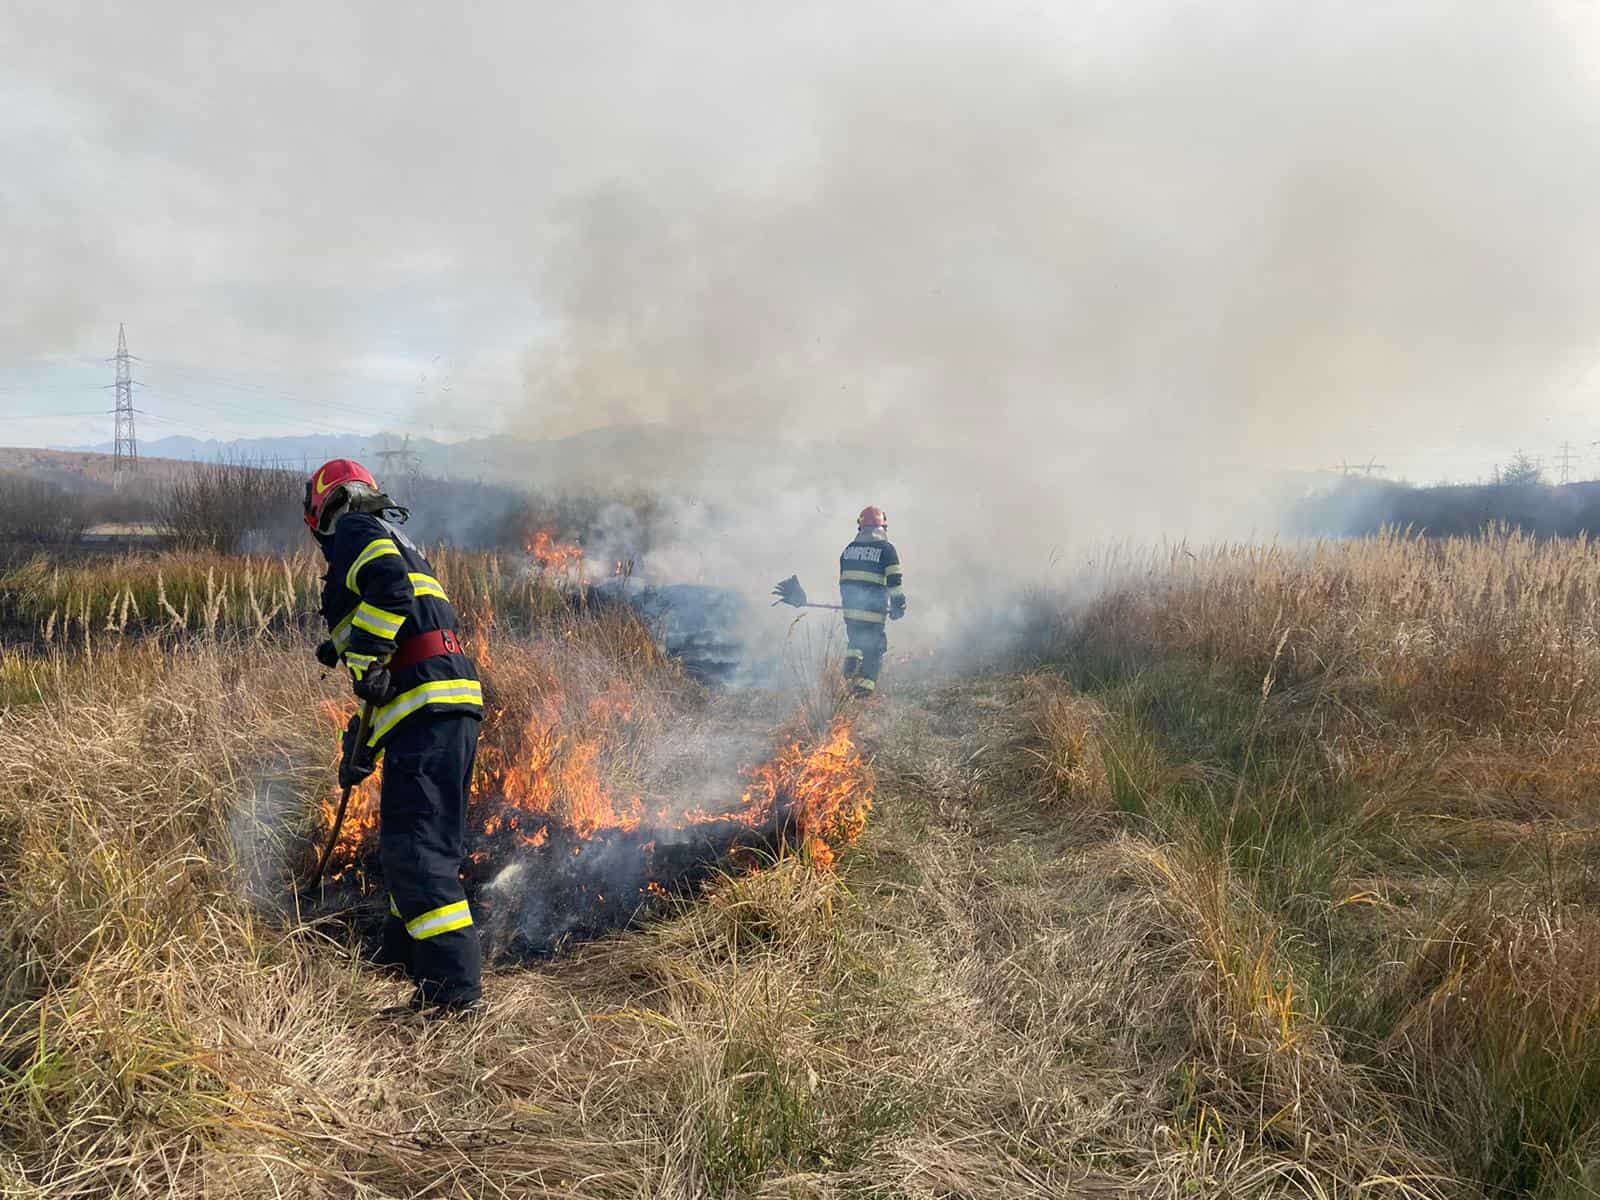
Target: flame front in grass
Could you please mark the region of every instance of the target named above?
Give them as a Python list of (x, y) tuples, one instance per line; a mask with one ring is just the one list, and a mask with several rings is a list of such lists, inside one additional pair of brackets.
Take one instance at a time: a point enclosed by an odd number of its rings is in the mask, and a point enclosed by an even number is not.
[(548, 530), (539, 530), (526, 541), (525, 548), (540, 573), (559, 579), (563, 577), (580, 582), (583, 576), (584, 558), (583, 548), (579, 544), (559, 542)]
[[(553, 827), (580, 843), (598, 834), (633, 833), (649, 820), (652, 839), (639, 847), (644, 854), (654, 849), (654, 837), (663, 831), (733, 822), (749, 828), (780, 827), (795, 834), (816, 866), (832, 868), (838, 850), (860, 839), (873, 806), (876, 776), (853, 742), (848, 721), (838, 720), (820, 743), (808, 749), (798, 741), (788, 742), (770, 760), (746, 771), (747, 783), (736, 806), (724, 811), (658, 812), (648, 819), (642, 796), (617, 796), (602, 778), (603, 734), (607, 723), (627, 720), (633, 709), (625, 696), (602, 694), (586, 706), (594, 727), (586, 738), (561, 730), (559, 704), (548, 702), (509, 739), (491, 723), (481, 749), (468, 826), (492, 842), (511, 836), (528, 849), (546, 845)], [(380, 769), (354, 791), (331, 863), (330, 878), (340, 878), (374, 850), (379, 821)], [(323, 803), (325, 826), (330, 825), (337, 807), (337, 789)], [(331, 723), (343, 727), (340, 707), (325, 705)], [(487, 859), (481, 851), (472, 857), (482, 865)]]
[[(512, 642), (488, 681), (487, 699), (467, 817), (467, 851), (461, 880), (483, 921), (487, 949), (512, 957), (548, 953), (569, 937), (589, 937), (627, 926), (671, 897), (691, 894), (722, 871), (754, 869), (785, 847), (801, 847), (815, 868), (831, 869), (841, 848), (860, 838), (872, 807), (875, 775), (841, 719), (816, 743), (788, 734), (759, 766), (727, 769), (726, 803), (696, 810), (642, 790), (659, 715), (656, 699), (617, 673), (573, 671), (572, 651)], [(365, 895), (378, 885), (378, 786), (369, 781), (356, 789), (327, 876)], [(328, 704), (328, 724), (343, 727), (349, 705)], [(338, 799), (336, 789), (324, 807), (330, 822)]]
[[(347, 872), (359, 867), (362, 857), (375, 845), (379, 827), (380, 793), (382, 774), (381, 758), (372, 775), (353, 789), (337, 841), (330, 857), (326, 875), (331, 880), (341, 879)], [(337, 731), (334, 741), (335, 760), (342, 754), (342, 736), (355, 709), (353, 704), (324, 700), (321, 706), (322, 717)], [(323, 829), (330, 830), (336, 817), (342, 789), (335, 785), (325, 797), (322, 805)]]
[[(562, 728), (564, 701), (560, 694), (547, 695), (533, 713), (520, 722), (495, 713), (486, 724), (474, 789), (476, 810), (491, 809), (513, 828), (536, 829), (541, 822), (557, 822), (584, 839), (605, 828), (631, 829), (638, 825), (643, 805), (638, 797), (619, 800), (603, 780), (602, 757), (610, 727), (631, 719), (635, 702), (632, 695), (614, 688), (590, 700), (582, 734)], [(476, 812), (469, 814), (469, 826), (494, 832)]]
[(783, 748), (773, 759), (749, 772), (751, 782), (743, 797), (744, 811), (755, 822), (762, 822), (775, 813), (787, 812), (788, 819), (801, 838), (808, 854), (817, 865), (830, 868), (835, 864), (837, 848), (856, 842), (863, 833), (873, 804), (876, 780), (871, 767), (854, 745), (848, 721), (841, 719), (834, 723), (824, 741), (808, 751), (797, 741)]

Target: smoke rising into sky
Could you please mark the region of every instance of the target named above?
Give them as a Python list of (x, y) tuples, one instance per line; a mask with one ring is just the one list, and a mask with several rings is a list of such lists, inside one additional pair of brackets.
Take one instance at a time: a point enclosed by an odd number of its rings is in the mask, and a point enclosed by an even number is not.
[(462, 436), (499, 429), (547, 437), (615, 423), (652, 422), (767, 441), (797, 438), (880, 448), (890, 504), (961, 486), (1014, 513), (1138, 533), (1249, 513), (1255, 476), (1370, 455), (1424, 480), (1513, 450), (1600, 438), (1588, 413), (1600, 303), (1600, 100), (1595, 17), (1581, 4), (1435, 1), (1339, 7), (1248, 0), (1244, 3), (477, 6), (145, 6), (134, 23), (73, 3), (12, 17), (0, 35), (7, 289), (0, 329), (0, 413), (37, 411), (42, 365), (104, 354), (119, 319), (130, 320), (152, 380), (150, 407), (197, 426), (229, 417), (194, 405), (213, 395), (286, 432), (392, 424)]

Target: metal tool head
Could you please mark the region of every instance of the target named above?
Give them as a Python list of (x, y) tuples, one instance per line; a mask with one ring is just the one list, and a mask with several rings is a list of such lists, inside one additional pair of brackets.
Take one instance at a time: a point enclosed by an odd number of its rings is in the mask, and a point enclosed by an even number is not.
[(792, 575), (786, 579), (779, 582), (772, 590), (771, 594), (775, 596), (774, 605), (781, 603), (797, 607), (805, 607), (808, 603), (806, 594), (796, 575)]

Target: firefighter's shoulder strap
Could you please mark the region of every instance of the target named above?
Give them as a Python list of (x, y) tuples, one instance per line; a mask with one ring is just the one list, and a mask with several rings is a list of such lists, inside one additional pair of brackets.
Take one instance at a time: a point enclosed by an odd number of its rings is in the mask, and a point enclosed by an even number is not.
[(420, 559), (424, 558), (420, 550), (412, 540), (394, 523), (379, 515), (376, 519), (391, 539), (410, 553)]

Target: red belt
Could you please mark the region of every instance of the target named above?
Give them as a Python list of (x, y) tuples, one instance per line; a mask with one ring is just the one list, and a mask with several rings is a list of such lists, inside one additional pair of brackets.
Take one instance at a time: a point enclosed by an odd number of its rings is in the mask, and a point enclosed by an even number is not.
[(387, 665), (391, 671), (407, 668), (425, 660), (443, 655), (465, 653), (454, 630), (438, 630), (418, 635), (400, 643)]

